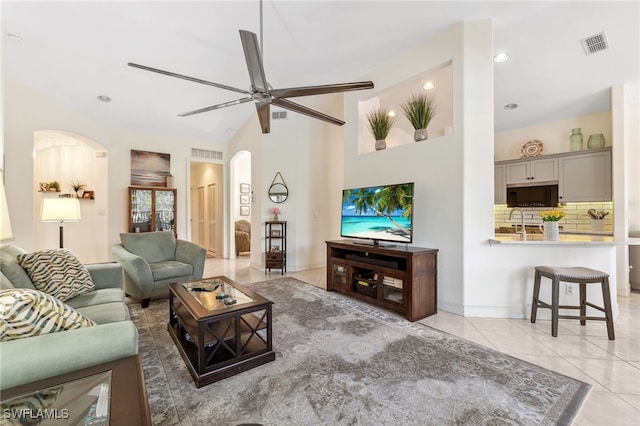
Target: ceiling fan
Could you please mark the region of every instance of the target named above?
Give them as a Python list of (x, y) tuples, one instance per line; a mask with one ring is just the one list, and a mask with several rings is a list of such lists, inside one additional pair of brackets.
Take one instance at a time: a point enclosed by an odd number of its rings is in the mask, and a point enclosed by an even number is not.
[(154, 68), (134, 63), (128, 63), (129, 66), (173, 77), (179, 78), (244, 94), (246, 96), (235, 100), (191, 111), (179, 114), (182, 117), (219, 109), (251, 101), (255, 102), (262, 133), (270, 133), (270, 105), (274, 105), (337, 125), (342, 125), (346, 122), (341, 120), (291, 101), (285, 98), (344, 92), (374, 88), (374, 84), (370, 81), (276, 89), (272, 88), (266, 80), (261, 53), (256, 34), (245, 30), (240, 30), (240, 36), (251, 83), (250, 91), (233, 87)]

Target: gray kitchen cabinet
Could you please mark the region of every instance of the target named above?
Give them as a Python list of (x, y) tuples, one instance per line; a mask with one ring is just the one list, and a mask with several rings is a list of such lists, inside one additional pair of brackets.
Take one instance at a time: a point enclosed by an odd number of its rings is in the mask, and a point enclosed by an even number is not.
[(578, 154), (568, 155), (559, 157), (559, 202), (573, 202), (612, 201), (612, 176), (611, 149), (605, 149), (594, 152), (585, 152)]
[(541, 182), (554, 181), (558, 181), (558, 159), (554, 157), (550, 158), (547, 157), (534, 160), (526, 160), (510, 162), (506, 164), (506, 184), (533, 184)]
[(506, 195), (505, 165), (495, 165), (494, 168), (494, 204), (507, 204)]

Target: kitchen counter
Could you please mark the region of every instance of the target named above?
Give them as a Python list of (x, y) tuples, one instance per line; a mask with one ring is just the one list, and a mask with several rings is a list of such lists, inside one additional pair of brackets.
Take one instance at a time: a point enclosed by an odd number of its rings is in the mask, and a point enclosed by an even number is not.
[(490, 245), (524, 245), (528, 246), (539, 245), (564, 245), (597, 246), (632, 245), (640, 245), (640, 238), (630, 238), (620, 241), (615, 241), (612, 236), (581, 234), (561, 234), (559, 241), (552, 241), (544, 240), (544, 236), (540, 234), (527, 235), (527, 240), (522, 240), (520, 234), (497, 234), (488, 240)]

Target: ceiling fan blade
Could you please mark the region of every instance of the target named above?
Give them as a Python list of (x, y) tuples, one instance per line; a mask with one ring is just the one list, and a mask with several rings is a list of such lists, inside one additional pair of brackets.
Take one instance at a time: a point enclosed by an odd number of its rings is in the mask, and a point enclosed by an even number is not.
[(248, 102), (253, 101), (253, 98), (247, 97), (227, 102), (191, 111), (184, 113), (178, 114), (178, 116), (183, 117), (201, 113), (214, 110), (223, 108)]
[(251, 83), (254, 90), (260, 92), (268, 92), (268, 86), (265, 75), (262, 60), (262, 56), (259, 47), (256, 34), (245, 30), (239, 30)]
[(271, 104), (277, 105), (286, 109), (290, 110), (318, 119), (337, 125), (342, 125), (346, 123), (343, 121), (325, 114), (296, 103), (290, 101), (286, 99), (279, 98), (275, 98), (271, 100)]
[(174, 73), (167, 71), (138, 64), (132, 63), (128, 63), (128, 66), (165, 75), (182, 79), (215, 87), (223, 89), (237, 92), (245, 94), (252, 94), (248, 91), (244, 90), (225, 85), (207, 81), (196, 78)]
[(259, 102), (255, 104), (262, 131), (263, 134), (270, 133), (270, 102)]
[(316, 95), (342, 92), (369, 89), (375, 88), (373, 82), (369, 81), (361, 81), (363, 82), (358, 82), (312, 86), (288, 88), (270, 90), (270, 93), (275, 97), (294, 97)]

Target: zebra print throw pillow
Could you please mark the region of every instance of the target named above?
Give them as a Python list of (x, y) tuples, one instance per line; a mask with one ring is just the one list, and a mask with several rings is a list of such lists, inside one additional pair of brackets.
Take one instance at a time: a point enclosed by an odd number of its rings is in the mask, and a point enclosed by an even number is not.
[(37, 290), (27, 289), (9, 289), (0, 291), (0, 341), (5, 341), (91, 326), (97, 325), (93, 321), (53, 296)]
[(52, 295), (63, 302), (85, 292), (94, 290), (95, 286), (87, 269), (80, 262), (71, 251), (64, 249), (51, 249), (18, 255), (17, 259), (20, 265), (26, 270), (36, 289)]

